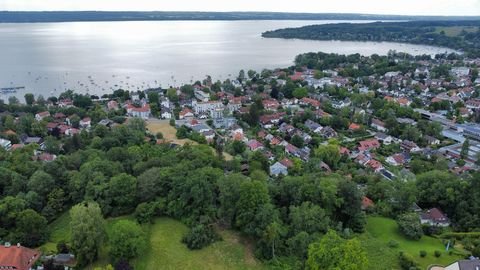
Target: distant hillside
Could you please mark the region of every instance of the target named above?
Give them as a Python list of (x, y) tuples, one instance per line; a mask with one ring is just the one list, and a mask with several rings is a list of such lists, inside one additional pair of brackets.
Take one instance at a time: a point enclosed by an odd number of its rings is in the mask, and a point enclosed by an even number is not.
[(453, 17), (431, 16), (408, 16), (386, 15), (352, 14), (343, 14), (327, 13), (323, 14), (317, 13), (286, 13), (264, 12), (116, 12), (88, 11), (72, 12), (66, 11), (44, 12), (18, 12), (0, 11), (0, 23), (50, 22), (96, 21), (145, 21), (168, 20), (445, 20), (474, 19), (478, 20), (480, 17)]
[(358, 24), (342, 23), (336, 24), (314, 25), (295, 28), (280, 29), (263, 33), (262, 36), (268, 38), (302, 39), (319, 40), (365, 41), (388, 42), (398, 42), (429, 45), (446, 47), (465, 52), (467, 56), (480, 57), (480, 21), (476, 20), (470, 20), (454, 21), (456, 20), (438, 21), (419, 21), (397, 22), (378, 22), (362, 24)]

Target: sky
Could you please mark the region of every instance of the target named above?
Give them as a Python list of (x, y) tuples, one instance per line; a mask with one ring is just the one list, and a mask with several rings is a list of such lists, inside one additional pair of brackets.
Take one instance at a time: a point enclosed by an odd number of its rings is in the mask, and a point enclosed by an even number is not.
[(343, 13), (384, 14), (409, 15), (446, 15), (465, 16), (480, 15), (480, 0), (304, 0), (298, 1), (288, 0), (167, 0), (0, 0), (0, 10), (42, 11), (47, 10), (78, 10), (141, 11), (261, 11), (284, 12)]

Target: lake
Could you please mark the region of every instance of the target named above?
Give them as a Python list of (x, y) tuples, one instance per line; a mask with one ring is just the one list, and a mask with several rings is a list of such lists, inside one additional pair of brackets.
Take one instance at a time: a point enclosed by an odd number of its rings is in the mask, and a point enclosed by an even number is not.
[(271, 39), (262, 38), (261, 33), (267, 30), (315, 24), (335, 23), (339, 21), (159, 21), (155, 22), (94, 22), (19, 24), (0, 24), (0, 87), (25, 86), (26, 90), (15, 94), (23, 101), (24, 92), (29, 92), (47, 97), (69, 89), (79, 92), (101, 95), (119, 88), (133, 90), (160, 87), (176, 86), (205, 78), (207, 74), (212, 76), (214, 80), (221, 79), (234, 78), (241, 69), (253, 69), (259, 71), (265, 68), (287, 67), (293, 64), (294, 57), (301, 53), (316, 51), (331, 52), (343, 54), (359, 53), (363, 55), (385, 54), (390, 50), (402, 51), (412, 54), (436, 54), (452, 50), (428, 46), (392, 43), (318, 41)]

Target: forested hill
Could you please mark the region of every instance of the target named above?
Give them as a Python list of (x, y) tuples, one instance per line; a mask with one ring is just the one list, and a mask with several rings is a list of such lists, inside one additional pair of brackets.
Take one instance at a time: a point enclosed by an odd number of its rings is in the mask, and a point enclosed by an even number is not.
[(403, 42), (407, 43), (431, 45), (451, 48), (465, 52), (469, 56), (480, 57), (480, 21), (466, 20), (460, 21), (420, 21), (398, 22), (378, 22), (362, 24), (341, 23), (337, 24), (314, 25), (297, 28), (291, 28), (269, 31), (262, 34), (263, 37), (272, 38), (302, 39), (323, 40), (360, 41), (380, 41)]
[(169, 11), (139, 12), (128, 12), (124, 11), (120, 12), (90, 11), (62, 11), (38, 12), (0, 11), (0, 23), (40, 22), (62, 22), (85, 21), (147, 21), (170, 20), (439, 20), (480, 19), (480, 17), (453, 17), (431, 16), (410, 16), (388, 15), (352, 14), (324, 13), (290, 13), (268, 12), (173, 12)]

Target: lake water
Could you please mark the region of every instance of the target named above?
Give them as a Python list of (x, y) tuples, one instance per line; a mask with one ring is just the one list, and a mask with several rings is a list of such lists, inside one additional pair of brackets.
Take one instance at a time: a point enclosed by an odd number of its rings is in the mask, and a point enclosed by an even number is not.
[(359, 53), (363, 55), (385, 54), (390, 50), (404, 51), (413, 54), (431, 54), (442, 53), (450, 50), (428, 46), (391, 43), (318, 41), (267, 39), (261, 37), (261, 33), (267, 30), (315, 24), (333, 23), (335, 21), (162, 21), (158, 22), (90, 22), (68, 23), (14, 24), (0, 24), (0, 87), (25, 86), (26, 90), (16, 94), (23, 102), (23, 93), (29, 92), (46, 96), (57, 95), (68, 88), (79, 92), (102, 95), (118, 88), (133, 90), (155, 87), (166, 87), (203, 79), (208, 73), (214, 80), (221, 79), (234, 78), (240, 69), (253, 69), (259, 71), (264, 68), (288, 67), (293, 64), (294, 57), (301, 53), (316, 51), (331, 52), (344, 54)]

